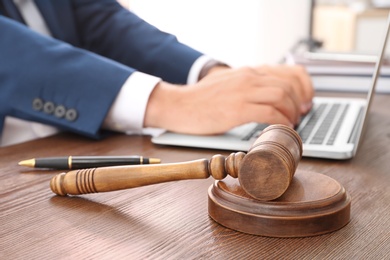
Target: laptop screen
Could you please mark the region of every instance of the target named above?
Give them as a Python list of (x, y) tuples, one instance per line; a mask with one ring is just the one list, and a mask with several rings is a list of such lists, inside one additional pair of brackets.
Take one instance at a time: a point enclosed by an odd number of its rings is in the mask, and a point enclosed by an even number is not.
[(357, 135), (359, 139), (356, 146), (355, 147), (354, 154), (355, 154), (362, 140), (362, 135), (364, 134), (367, 123), (367, 117), (372, 101), (374, 95), (378, 77), (380, 73), (380, 69), (382, 64), (383, 59), (386, 48), (390, 26), (390, 13), (389, 13), (385, 32), (383, 41), (382, 46), (379, 52), (376, 63), (374, 72), (372, 78), (372, 82), (368, 92), (367, 100), (367, 104), (365, 108), (365, 110), (363, 114), (363, 121), (360, 125), (358, 130)]

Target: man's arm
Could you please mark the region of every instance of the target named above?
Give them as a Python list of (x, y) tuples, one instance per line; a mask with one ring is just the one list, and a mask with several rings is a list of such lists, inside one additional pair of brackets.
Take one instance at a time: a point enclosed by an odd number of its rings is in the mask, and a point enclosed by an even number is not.
[(74, 0), (75, 19), (84, 48), (102, 55), (143, 72), (152, 75), (162, 78), (164, 81), (176, 84), (186, 84), (189, 71), (195, 61), (203, 54), (179, 42), (175, 36), (161, 31), (157, 28), (149, 24), (133, 13), (119, 5), (115, 0), (102, 0), (98, 1), (90, 0)]
[(234, 127), (251, 122), (274, 124), (284, 124), (292, 127), (298, 123), (301, 116), (309, 111), (311, 107), (311, 102), (314, 92), (309, 76), (303, 68), (298, 66), (273, 66), (247, 67), (235, 69), (230, 69), (223, 66), (209, 70), (209, 74), (197, 83), (183, 88), (164, 82), (160, 83), (151, 94), (146, 111), (144, 124), (146, 126), (162, 128), (176, 132), (191, 134), (219, 134), (227, 131)]
[[(110, 107), (121, 87), (127, 79), (135, 70), (111, 60), (71, 46), (62, 42), (35, 33), (24, 26), (0, 15), (0, 29), (2, 36), (0, 40), (0, 60), (5, 61), (0, 64), (0, 111), (1, 117), (7, 115), (52, 125), (81, 134), (93, 137), (98, 136), (101, 125)], [(73, 117), (59, 116), (51, 110), (60, 106), (75, 112)], [(39, 101), (43, 102), (42, 106), (38, 105)]]
[[(102, 117), (106, 116), (109, 109), (110, 113), (106, 119), (105, 129), (119, 130), (117, 116), (112, 122), (112, 101), (118, 99), (117, 94), (124, 84), (132, 86), (125, 88), (133, 93), (126, 96), (128, 111), (122, 111), (121, 116), (126, 115), (128, 120), (123, 131), (132, 130), (142, 127), (144, 113), (149, 93), (144, 91), (140, 95), (139, 87), (154, 88), (149, 79), (146, 84), (127, 84), (134, 77), (127, 77), (135, 71), (127, 66), (121, 66), (117, 63), (58, 41), (48, 39), (34, 33), (19, 24), (2, 17), (3, 21), (4, 35), (9, 34), (8, 41), (0, 42), (4, 49), (13, 48), (3, 59), (11, 59), (16, 66), (28, 72), (24, 67), (35, 67), (37, 78), (32, 75), (29, 84), (12, 84), (4, 88), (4, 100), (10, 100), (7, 95), (13, 92), (18, 92), (18, 88), (26, 93), (38, 92), (40, 93), (29, 97), (32, 104), (37, 98), (45, 103), (77, 111), (77, 116), (74, 121), (64, 120), (51, 113), (46, 113), (42, 109), (31, 111), (32, 105), (27, 103), (13, 108), (8, 102), (4, 102), (0, 112), (0, 118), (8, 115), (49, 124), (86, 135), (96, 136), (103, 121)], [(200, 53), (178, 42), (174, 36), (161, 32), (127, 11), (118, 7), (115, 1), (100, 1), (96, 7), (94, 1), (75, 1), (79, 6), (77, 19), (78, 27), (87, 28), (85, 32), (87, 36), (80, 41), (92, 51), (96, 51), (113, 59), (117, 55), (117, 59), (126, 65), (133, 64), (141, 67), (143, 63), (148, 71), (156, 67), (159, 74), (176, 82), (184, 83), (188, 78), (188, 71), (195, 59), (199, 57)], [(85, 91), (92, 94), (101, 93), (100, 99), (105, 101), (107, 106), (102, 105), (91, 113), (91, 108), (97, 103), (103, 103), (97, 99), (95, 104), (91, 99), (80, 102), (83, 98)], [(141, 48), (147, 54), (153, 53), (159, 57), (149, 60), (148, 65), (137, 58), (137, 48)], [(91, 31), (89, 27), (101, 18), (106, 16), (110, 17), (102, 30)], [(100, 66), (110, 67), (114, 71), (121, 73), (121, 77), (117, 77), (116, 74), (104, 69), (105, 73), (90, 74), (94, 71), (99, 71)], [(73, 106), (56, 101), (57, 97), (70, 96), (66, 100), (70, 103), (84, 104), (77, 108)], [(20, 41), (25, 44), (20, 51), (9, 43), (13, 40)], [(50, 97), (46, 98), (39, 95), (46, 92), (47, 85), (44, 81), (50, 81)], [(93, 15), (97, 20), (92, 19), (85, 26), (81, 26), (83, 18)], [(14, 71), (2, 71), (6, 77), (14, 77)], [(178, 58), (173, 64), (171, 59), (167, 60), (162, 56), (175, 57), (174, 52)], [(81, 60), (87, 60), (84, 68), (76, 65)], [(61, 50), (61, 52), (54, 51), (50, 53), (48, 50), (55, 45), (54, 49)], [(34, 52), (25, 52), (25, 46), (29, 46)], [(88, 113), (92, 115), (86, 120), (82, 117)], [(161, 41), (166, 43), (165, 47), (158, 46)], [(129, 33), (124, 36), (124, 28)], [(107, 47), (106, 39), (111, 39), (109, 43)], [(78, 84), (78, 79), (82, 80), (82, 85)], [(28, 92), (23, 88), (29, 85)], [(137, 106), (140, 101), (144, 102), (141, 106)], [(146, 42), (141, 40), (144, 38), (150, 39)], [(72, 84), (66, 83), (72, 78)], [(112, 7), (106, 10), (107, 4)], [(60, 21), (63, 16), (58, 15)], [(101, 82), (100, 77), (106, 79)], [(92, 39), (97, 40), (94, 44)], [(35, 43), (30, 44), (30, 40)], [(161, 51), (162, 55), (157, 54)]]

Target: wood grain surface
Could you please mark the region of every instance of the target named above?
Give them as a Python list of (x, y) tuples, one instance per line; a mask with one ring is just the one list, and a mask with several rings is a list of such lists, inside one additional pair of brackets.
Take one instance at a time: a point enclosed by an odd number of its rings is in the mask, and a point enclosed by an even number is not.
[(49, 187), (50, 178), (62, 171), (23, 168), (16, 163), (27, 158), (69, 155), (140, 155), (159, 158), (164, 162), (179, 162), (207, 158), (217, 154), (230, 155), (227, 151), (157, 146), (150, 143), (150, 137), (116, 135), (97, 141), (69, 134), (60, 135), (0, 149), (0, 259), (390, 259), (390, 95), (377, 95), (374, 101), (365, 138), (356, 157), (350, 160), (339, 161), (303, 158), (297, 169), (319, 172), (333, 178), (344, 186), (352, 197), (351, 222), (338, 231), (319, 236), (299, 238), (273, 238), (250, 235), (231, 230), (216, 223), (207, 214), (207, 190), (213, 182), (212, 178), (201, 180), (188, 180), (159, 184), (127, 190), (70, 197), (54, 196)]

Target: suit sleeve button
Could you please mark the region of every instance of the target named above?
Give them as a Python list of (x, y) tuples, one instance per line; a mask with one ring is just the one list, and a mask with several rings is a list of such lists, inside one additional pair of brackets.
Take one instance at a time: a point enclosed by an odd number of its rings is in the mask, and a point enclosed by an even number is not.
[(66, 113), (66, 108), (64, 106), (60, 105), (59, 104), (56, 108), (55, 106), (54, 115), (55, 117), (60, 118), (64, 117)]
[(66, 112), (65, 116), (66, 120), (71, 121), (75, 121), (77, 119), (78, 115), (77, 111), (74, 109), (68, 109)]
[(42, 99), (38, 98), (35, 98), (32, 103), (32, 106), (34, 110), (38, 111), (42, 110), (43, 106), (43, 102)]
[(44, 113), (48, 114), (52, 114), (54, 112), (55, 108), (55, 106), (53, 102), (45, 102), (43, 106), (43, 109)]

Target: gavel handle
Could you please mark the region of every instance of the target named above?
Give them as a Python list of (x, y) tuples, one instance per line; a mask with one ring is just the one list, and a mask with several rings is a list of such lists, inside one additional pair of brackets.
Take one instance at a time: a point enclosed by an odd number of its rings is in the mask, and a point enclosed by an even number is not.
[(219, 181), (229, 175), (239, 179), (240, 184), (246, 193), (256, 199), (263, 200), (270, 200), (278, 198), (286, 191), (290, 184), (299, 161), (302, 155), (302, 143), (298, 134), (291, 128), (281, 125), (271, 125), (265, 129), (251, 147), (248, 154), (241, 152), (231, 154), (226, 158), (221, 155), (214, 155), (210, 160), (204, 159), (182, 163), (107, 167), (72, 171), (60, 174), (52, 178), (50, 186), (54, 193), (64, 196), (68, 194), (73, 195), (120, 190), (171, 181), (191, 179), (204, 179), (210, 176)]
[(90, 193), (105, 192), (125, 189), (178, 180), (197, 179), (205, 179), (210, 176), (209, 169), (209, 161), (205, 159), (198, 160), (181, 163), (146, 165), (122, 166), (76, 170), (60, 174), (52, 178), (50, 185), (52, 191), (58, 195), (64, 196), (68, 194), (71, 195), (77, 195)]

